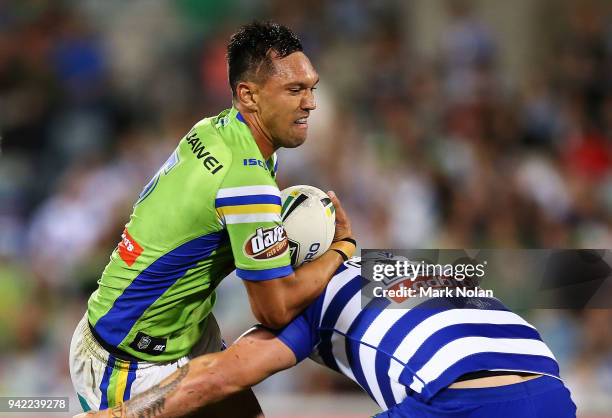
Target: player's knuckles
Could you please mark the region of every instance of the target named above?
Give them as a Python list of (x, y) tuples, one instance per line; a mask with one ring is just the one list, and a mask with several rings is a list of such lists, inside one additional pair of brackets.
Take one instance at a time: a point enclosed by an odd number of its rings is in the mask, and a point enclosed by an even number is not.
[(350, 221), (347, 215), (343, 212), (342, 213), (338, 213), (336, 219), (338, 223), (342, 225), (346, 225), (350, 224)]
[(336, 208), (337, 216), (340, 216), (342, 218), (348, 218), (348, 217), (343, 207), (341, 206), (340, 206)]

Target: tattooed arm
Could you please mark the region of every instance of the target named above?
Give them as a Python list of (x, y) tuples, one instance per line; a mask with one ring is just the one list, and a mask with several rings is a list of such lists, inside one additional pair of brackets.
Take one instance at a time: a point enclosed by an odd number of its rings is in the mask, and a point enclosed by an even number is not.
[(78, 415), (77, 418), (164, 418), (185, 416), (206, 405), (213, 403), (256, 384), (278, 371), (286, 369), (296, 364), (296, 358), (292, 351), (269, 331), (253, 328), (225, 351), (201, 356), (194, 359), (171, 375), (159, 384), (123, 403), (109, 410)]

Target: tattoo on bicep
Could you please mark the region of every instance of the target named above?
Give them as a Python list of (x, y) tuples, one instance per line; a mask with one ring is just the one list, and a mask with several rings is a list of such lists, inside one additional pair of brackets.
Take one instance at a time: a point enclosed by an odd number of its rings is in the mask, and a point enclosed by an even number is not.
[[(178, 369), (178, 373), (175, 378), (163, 386), (159, 384), (152, 387), (143, 393), (136, 396), (124, 404), (126, 418), (151, 418), (159, 416), (163, 412), (167, 396), (178, 387), (181, 381), (185, 378), (188, 373), (189, 367), (189, 363)], [(113, 411), (113, 418), (118, 418), (122, 415), (114, 415)]]

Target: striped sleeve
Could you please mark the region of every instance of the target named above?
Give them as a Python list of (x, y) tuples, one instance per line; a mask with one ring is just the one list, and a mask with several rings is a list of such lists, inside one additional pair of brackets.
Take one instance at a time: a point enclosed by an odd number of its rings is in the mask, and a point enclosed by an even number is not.
[(259, 281), (273, 279), (286, 276), (292, 273), (288, 248), (288, 242), (280, 216), (281, 210), (281, 202), (280, 193), (277, 187), (273, 185), (252, 185), (248, 186), (220, 188), (215, 199), (215, 205), (217, 212), (229, 235), (236, 266), (237, 275), (242, 279)]
[(215, 203), (217, 211), (226, 225), (229, 224), (239, 224), (265, 222), (273, 222), (280, 223), (281, 202), (280, 193), (277, 187), (273, 186), (245, 186), (219, 189)]

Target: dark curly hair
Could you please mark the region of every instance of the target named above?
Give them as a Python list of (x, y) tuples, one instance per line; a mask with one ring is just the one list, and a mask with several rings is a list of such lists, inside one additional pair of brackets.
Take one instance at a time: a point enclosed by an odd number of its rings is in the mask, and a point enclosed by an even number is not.
[(231, 37), (227, 47), (228, 77), (233, 96), (236, 97), (236, 86), (241, 81), (262, 81), (270, 75), (273, 70), (271, 54), (273, 51), (277, 57), (283, 58), (294, 52), (303, 51), (302, 44), (296, 35), (288, 28), (280, 24), (269, 22), (255, 22), (243, 26)]

